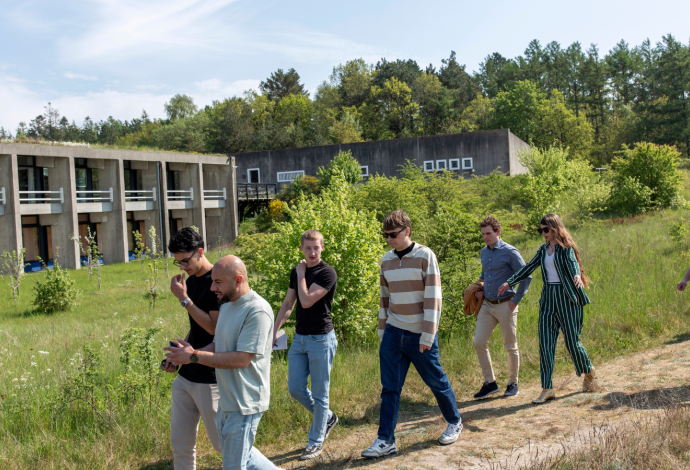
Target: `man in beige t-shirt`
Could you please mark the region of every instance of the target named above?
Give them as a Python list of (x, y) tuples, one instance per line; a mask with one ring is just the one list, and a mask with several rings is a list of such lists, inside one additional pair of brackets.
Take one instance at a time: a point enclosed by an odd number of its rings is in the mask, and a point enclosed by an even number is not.
[(223, 470), (241, 469), (272, 470), (278, 468), (258, 452), (251, 452), (257, 428), (263, 413), (268, 409), (270, 396), (270, 358), (271, 354), (274, 316), (270, 305), (248, 286), (246, 268), (241, 260), (234, 256), (226, 256), (215, 264), (212, 271), (213, 283), (211, 289), (222, 303), (215, 332), (214, 343), (197, 351), (180, 339), (183, 348), (168, 347), (168, 360), (175, 364), (196, 362), (216, 368), (216, 374), (220, 398), (217, 425), (223, 451)]

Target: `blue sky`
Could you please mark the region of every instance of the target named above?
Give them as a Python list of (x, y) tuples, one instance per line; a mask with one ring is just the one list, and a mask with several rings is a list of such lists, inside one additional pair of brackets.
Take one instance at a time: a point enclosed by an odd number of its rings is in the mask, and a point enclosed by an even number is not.
[(201, 106), (255, 88), (275, 69), (295, 67), (310, 92), (329, 75), (335, 65), (360, 56), (372, 64), (381, 59), (413, 58), (423, 67), (432, 62), (437, 68), (453, 49), (469, 71), (478, 70), (478, 65), (489, 53), (498, 52), (509, 58), (522, 54), (531, 39), (538, 39), (543, 45), (555, 39), (565, 47), (577, 40), (586, 48), (594, 42), (604, 54), (623, 38), (633, 47), (648, 37), (654, 44), (669, 32), (686, 44), (690, 39), (690, 3), (686, 0), (629, 1), (583, 0), (579, 2), (529, 1), (375, 1), (353, 0), (346, 2), (231, 0), (28, 0), (18, 1), (0, 0), (0, 125), (14, 132), (20, 120), (27, 122), (42, 112), (48, 100), (71, 120), (80, 124), (85, 116), (98, 120), (111, 116), (124, 120), (141, 115), (142, 108), (155, 117), (164, 117), (163, 105), (174, 93), (187, 93)]

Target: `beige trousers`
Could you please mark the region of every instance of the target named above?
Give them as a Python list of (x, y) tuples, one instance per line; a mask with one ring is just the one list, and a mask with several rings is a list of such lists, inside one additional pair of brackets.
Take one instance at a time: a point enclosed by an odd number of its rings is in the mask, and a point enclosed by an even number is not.
[(171, 426), (171, 442), (173, 450), (173, 462), (174, 470), (196, 470), (196, 440), (200, 418), (202, 418), (210, 441), (216, 451), (222, 452), (220, 441), (217, 429), (217, 414), (219, 397), (218, 386), (214, 384), (202, 384), (192, 382), (178, 375), (172, 385)]
[(504, 348), (507, 353), (509, 370), (509, 383), (518, 384), (519, 358), (518, 344), (516, 335), (518, 307), (516, 307), (514, 312), (510, 312), (509, 302), (494, 305), (484, 301), (478, 313), (476, 325), (474, 344), (485, 381), (489, 383), (495, 382), (491, 358), (488, 347), (489, 339), (497, 324), (501, 327)]

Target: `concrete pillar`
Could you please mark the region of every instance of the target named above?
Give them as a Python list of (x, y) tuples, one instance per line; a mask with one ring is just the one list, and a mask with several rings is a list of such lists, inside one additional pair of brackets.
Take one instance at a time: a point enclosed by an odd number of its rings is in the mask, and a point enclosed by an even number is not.
[(0, 188), (4, 187), (5, 191), (5, 203), (3, 207), (4, 215), (0, 215), (0, 254), (4, 251), (12, 252), (20, 250), (23, 244), (22, 239), (21, 216), (19, 200), (19, 186), (17, 160), (16, 155), (7, 155), (0, 155)]
[(50, 190), (57, 190), (62, 186), (64, 193), (64, 200), (61, 214), (57, 218), (56, 223), (52, 224), (52, 238), (53, 254), (59, 246), (59, 259), (60, 265), (66, 268), (80, 269), (80, 254), (78, 243), (70, 239), (72, 235), (78, 236), (78, 217), (76, 201), (76, 184), (73, 157), (54, 157), (54, 167), (49, 172), (49, 180)]
[(163, 245), (164, 252), (167, 256), (171, 256), (167, 248), (172, 234), (172, 227), (170, 227), (167, 194), (168, 189), (167, 184), (166, 163), (162, 161), (157, 162), (159, 170), (159, 204), (163, 227), (163, 233), (161, 234), (161, 238)]
[(92, 215), (91, 220), (102, 224), (101, 233), (98, 235), (101, 241), (102, 253), (105, 264), (121, 263), (129, 261), (127, 242), (128, 236), (127, 231), (124, 177), (124, 166), (122, 160), (96, 160), (103, 165), (99, 170), (99, 179), (101, 191), (113, 187), (113, 205), (112, 212), (106, 212)]
[(206, 228), (206, 221), (204, 203), (204, 191), (203, 170), (201, 162), (189, 165), (191, 167), (192, 187), (194, 191), (194, 198), (192, 212), (193, 223), (199, 230), (199, 232), (204, 241), (206, 248), (208, 244)]
[(227, 198), (226, 205), (222, 219), (222, 230), (224, 234), (223, 238), (229, 242), (233, 242), (239, 234), (239, 219), (238, 212), (237, 189), (237, 182), (235, 161), (235, 157), (230, 157), (228, 166), (223, 168), (227, 168), (225, 176), (225, 184), (227, 188)]
[(142, 183), (145, 190), (149, 190), (156, 187), (157, 195), (157, 199), (153, 209), (144, 217), (138, 218), (135, 213), (135, 220), (144, 220), (145, 223), (146, 241), (147, 248), (151, 248), (151, 241), (148, 233), (152, 225), (155, 227), (158, 238), (162, 239), (163, 234), (161, 224), (161, 220), (162, 216), (161, 211), (161, 198), (163, 194), (160, 187), (158, 174), (159, 169), (156, 161), (151, 162), (136, 162), (140, 164), (145, 164), (146, 170), (141, 165), (142, 171)]

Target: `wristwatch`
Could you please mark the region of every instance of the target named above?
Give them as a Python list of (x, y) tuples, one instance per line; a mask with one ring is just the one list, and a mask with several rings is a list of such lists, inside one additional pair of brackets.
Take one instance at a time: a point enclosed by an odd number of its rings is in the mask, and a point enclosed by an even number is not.
[(194, 350), (190, 357), (190, 362), (192, 363), (196, 363), (198, 362), (198, 358), (197, 353), (198, 355), (198, 350)]
[(184, 308), (191, 302), (191, 299), (189, 298), (183, 299), (185, 300), (180, 301), (181, 306)]

